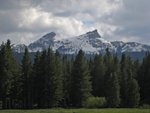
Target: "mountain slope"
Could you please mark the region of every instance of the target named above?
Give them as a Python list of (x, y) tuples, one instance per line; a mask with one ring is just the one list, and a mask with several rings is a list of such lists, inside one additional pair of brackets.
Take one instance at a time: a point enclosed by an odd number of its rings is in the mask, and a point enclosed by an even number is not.
[(53, 47), (54, 43), (54, 37), (57, 35), (53, 32), (49, 33), (45, 35), (41, 38), (33, 43), (31, 43), (28, 47), (30, 52), (42, 51), (42, 50), (47, 48), (50, 47), (48, 46)]
[(114, 47), (116, 47), (116, 51), (121, 53), (128, 52), (145, 52), (150, 50), (150, 46), (138, 43), (134, 42), (129, 42), (125, 43), (121, 41), (113, 41), (115, 42), (111, 42)]

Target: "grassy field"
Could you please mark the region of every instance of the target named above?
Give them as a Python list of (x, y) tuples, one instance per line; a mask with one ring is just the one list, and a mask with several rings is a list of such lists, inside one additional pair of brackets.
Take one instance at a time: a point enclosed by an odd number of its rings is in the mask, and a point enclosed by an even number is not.
[(150, 113), (150, 109), (45, 109), (43, 110), (0, 110), (0, 113)]

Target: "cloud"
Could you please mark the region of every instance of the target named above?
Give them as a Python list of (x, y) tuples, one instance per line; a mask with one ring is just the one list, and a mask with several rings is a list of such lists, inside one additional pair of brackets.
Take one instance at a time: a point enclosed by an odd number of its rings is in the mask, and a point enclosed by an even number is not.
[(150, 6), (150, 1), (146, 0), (123, 0), (123, 4), (121, 8), (110, 16), (112, 16), (112, 22), (110, 22), (110, 24), (118, 26), (118, 29), (113, 33), (118, 37), (126, 37), (126, 40), (129, 41), (138, 41), (140, 42), (149, 44), (150, 42), (150, 38), (149, 40), (150, 34), (150, 20), (149, 22), (150, 16), (150, 12), (149, 14)]
[(46, 33), (51, 32), (55, 32), (59, 34), (60, 38), (63, 38), (75, 36), (82, 34), (90, 30), (98, 29), (101, 34), (105, 39), (110, 40), (135, 41), (145, 43), (149, 44), (150, 42), (149, 35), (150, 37), (150, 26), (149, 28), (150, 23), (149, 18), (150, 20), (150, 12), (149, 14), (150, 6), (150, 1), (146, 0), (93, 0), (89, 1), (85, 0), (12, 0), (1, 0), (0, 3), (0, 43), (10, 37), (13, 43), (23, 43), (28, 44), (36, 40)]

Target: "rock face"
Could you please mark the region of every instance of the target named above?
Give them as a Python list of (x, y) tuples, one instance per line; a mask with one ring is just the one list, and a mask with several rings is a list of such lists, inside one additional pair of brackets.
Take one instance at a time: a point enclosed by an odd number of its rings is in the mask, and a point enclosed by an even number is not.
[[(102, 38), (101, 37), (97, 30), (93, 30), (95, 31), (91, 31), (79, 36), (74, 37), (65, 39), (59, 39), (61, 40), (55, 39), (57, 34), (53, 32), (47, 34), (43, 36), (43, 37), (36, 41), (30, 44), (29, 45), (28, 47), (30, 52), (42, 51), (42, 50), (47, 48), (50, 47), (55, 51), (58, 50), (60, 53), (65, 54), (75, 54), (81, 49), (87, 54), (97, 54), (105, 52), (106, 48), (110, 48), (108, 49), (112, 52), (122, 53), (125, 52), (145, 52), (150, 50), (150, 46), (141, 44), (140, 43), (130, 42), (127, 43), (119, 41), (110, 42)], [(24, 52), (25, 45), (17, 45), (14, 47), (14, 51), (19, 53)]]
[(54, 45), (54, 37), (57, 35), (53, 32), (52, 32), (50, 33), (49, 33), (45, 35), (41, 38), (33, 43), (31, 43), (28, 47), (30, 52), (43, 51), (41, 50), (45, 49), (49, 47), (53, 47)]

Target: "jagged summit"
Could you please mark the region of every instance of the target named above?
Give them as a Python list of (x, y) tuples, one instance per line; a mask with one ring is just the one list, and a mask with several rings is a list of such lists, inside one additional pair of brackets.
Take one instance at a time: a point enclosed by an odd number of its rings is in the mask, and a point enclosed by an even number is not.
[(49, 47), (53, 47), (54, 46), (54, 42), (56, 34), (57, 33), (52, 32), (50, 33), (49, 33), (45, 35), (41, 38), (34, 42), (30, 44), (29, 45), (28, 47), (30, 52), (42, 51), (43, 50)]
[(47, 41), (51, 41), (55, 39), (53, 38), (57, 35), (55, 34), (57, 33), (51, 32), (47, 34), (43, 36), (43, 37), (36, 41), (36, 42), (40, 42), (43, 41), (41, 42), (45, 41), (43, 42)]
[(100, 34), (98, 33), (97, 29), (94, 30), (86, 33), (89, 37), (90, 38), (101, 38)]
[(52, 32), (50, 33), (49, 33), (43, 36), (41, 39), (50, 39), (55, 37), (56, 35), (56, 33)]

